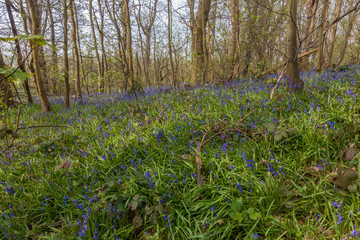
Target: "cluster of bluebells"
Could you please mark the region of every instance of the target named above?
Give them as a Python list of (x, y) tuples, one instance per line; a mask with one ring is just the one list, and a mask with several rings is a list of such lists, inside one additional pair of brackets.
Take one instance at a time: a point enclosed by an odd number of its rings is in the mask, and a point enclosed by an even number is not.
[[(46, 195), (39, 196), (38, 200), (39, 211), (52, 210), (56, 205), (51, 202), (58, 198), (65, 211), (75, 211), (74, 218), (69, 220), (67, 224), (77, 231), (78, 238), (88, 238), (89, 226), (94, 226), (93, 239), (101, 239), (102, 226), (92, 219), (92, 215), (102, 214), (103, 208), (95, 209), (96, 203), (100, 202), (99, 192), (107, 193), (108, 187), (102, 188), (105, 184), (103, 177), (104, 173), (112, 172), (117, 183), (114, 188), (122, 192), (127, 184), (138, 177), (146, 180), (146, 189), (165, 188), (166, 193), (160, 196), (158, 203), (164, 206), (171, 204), (170, 198), (178, 197), (173, 190), (179, 187), (190, 186), (196, 183), (197, 173), (176, 159), (182, 155), (192, 155), (197, 142), (210, 122), (205, 114), (207, 110), (205, 97), (212, 98), (214, 107), (219, 107), (225, 119), (244, 117), (249, 110), (254, 108), (254, 103), (259, 103), (262, 108), (267, 109), (271, 113), (267, 118), (277, 126), (281, 118), (272, 115), (281, 105), (283, 100), (269, 104), (268, 94), (271, 89), (255, 80), (253, 84), (246, 84), (241, 80), (230, 84), (235, 90), (231, 92), (223, 86), (216, 86), (196, 96), (200, 100), (189, 103), (180, 91), (174, 90), (165, 98), (161, 98), (159, 109), (153, 113), (142, 113), (141, 117), (134, 117), (126, 106), (135, 102), (134, 95), (113, 93), (108, 95), (99, 94), (93, 97), (85, 95), (82, 100), (76, 99), (73, 103), (73, 108), (63, 109), (51, 114), (31, 113), (30, 117), (41, 124), (49, 119), (55, 119), (59, 125), (68, 125), (66, 131), (60, 128), (48, 129), (27, 129), (20, 143), (29, 146), (23, 150), (11, 149), (5, 157), (0, 159), (1, 170), (11, 173), (0, 182), (4, 190), (3, 195), (15, 200), (23, 191), (25, 195), (32, 191), (32, 186), (46, 191)], [(219, 170), (233, 173), (243, 169), (252, 173), (257, 169), (256, 161), (246, 156), (249, 152), (238, 148), (223, 135), (222, 142), (212, 141), (203, 150), (204, 155), (214, 157), (214, 162), (233, 152), (241, 156), (225, 168)], [(312, 121), (319, 121), (312, 115), (319, 114), (326, 117), (327, 104), (314, 99), (308, 107), (302, 100), (290, 102), (286, 107), (287, 112), (297, 112), (299, 119), (310, 116)], [(11, 238), (10, 233), (17, 220), (14, 212), (17, 208), (10, 207), (2, 216), (1, 234), (6, 238)], [(158, 156), (167, 160), (172, 169), (181, 168), (161, 177), (147, 170), (159, 163), (148, 156)], [(139, 105), (158, 105), (158, 98), (161, 88), (154, 88), (138, 95)], [(274, 177), (285, 174), (284, 167), (271, 151), (270, 159), (267, 164), (268, 170)], [(51, 156), (59, 156), (61, 162), (71, 155), (75, 168), (55, 172), (52, 163), (57, 161)], [(324, 82), (315, 81), (311, 87), (320, 90), (334, 81), (336, 76), (323, 76)], [(261, 117), (251, 117), (243, 124), (253, 131), (261, 125)], [(334, 120), (326, 120), (320, 127), (330, 132), (340, 128)], [(338, 101), (344, 103), (347, 97), (356, 102), (357, 96), (351, 89), (344, 91), (343, 96), (339, 96)], [(55, 139), (50, 144), (40, 143), (40, 150), (34, 147), (32, 140), (35, 136), (45, 139)], [(333, 205), (337, 210), (337, 224), (341, 224), (344, 219), (340, 212), (342, 203), (334, 201)], [(247, 186), (236, 182), (234, 189), (243, 195)], [(171, 223), (170, 212), (163, 211), (165, 223), (169, 229)], [(116, 204), (110, 203), (110, 211), (117, 214), (117, 221), (123, 214), (116, 209)], [(150, 128), (159, 123), (162, 130), (149, 132), (142, 130), (146, 127)], [(117, 231), (115, 219), (107, 231), (114, 231), (108, 237)], [(175, 101), (186, 104), (187, 110), (179, 110)], [(238, 132), (241, 145), (250, 139)], [(203, 220), (203, 228), (208, 228), (213, 219)], [(63, 99), (55, 98), (50, 100), (54, 104), (63, 104)], [(212, 206), (209, 210), (213, 217), (217, 217), (216, 207)], [(357, 237), (358, 233), (354, 225), (353, 230), (349, 237)], [(318, 165), (321, 170), (329, 164), (323, 161)], [(240, 107), (235, 110), (226, 112), (228, 108), (235, 105)], [(215, 173), (216, 167), (212, 166), (207, 175)], [(224, 186), (216, 182), (217, 192)], [(254, 99), (253, 93), (260, 95), (260, 99)], [(214, 175), (214, 179), (222, 178), (222, 174)], [(248, 179), (249, 193), (253, 185)], [(316, 223), (322, 218), (319, 213), (316, 218)], [(252, 238), (259, 238), (259, 234), (253, 233)], [(21, 181), (16, 177), (21, 175), (25, 180)], [(305, 90), (312, 96), (311, 88)], [(208, 183), (208, 177), (200, 180)], [(74, 136), (76, 131), (80, 131), (79, 136)], [(116, 166), (109, 170), (106, 166)], [(167, 123), (172, 126), (166, 130)], [(119, 239), (115, 234), (113, 239)], [(192, 114), (198, 118), (193, 119)], [(5, 206), (0, 205), (0, 210)], [(229, 199), (225, 202), (229, 205)]]

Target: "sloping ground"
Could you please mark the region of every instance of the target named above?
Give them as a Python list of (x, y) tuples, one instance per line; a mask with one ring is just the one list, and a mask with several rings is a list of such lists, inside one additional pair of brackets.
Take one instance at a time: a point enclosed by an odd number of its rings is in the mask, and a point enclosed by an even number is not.
[[(257, 81), (250, 85), (242, 80), (227, 86), (213, 86), (194, 90), (150, 91), (139, 96), (140, 111), (131, 96), (119, 94), (92, 96), (81, 102), (75, 101), (70, 109), (63, 109), (61, 99), (53, 99), (54, 113), (47, 115), (40, 113), (40, 106), (25, 106), (22, 110), (22, 126), (44, 125), (59, 126), (24, 129), (11, 152), (1, 156), (0, 179), (2, 187), (0, 198), (0, 239), (235, 239), (339, 239), (356, 237), (359, 227), (360, 201), (356, 183), (357, 175), (359, 140), (359, 101), (357, 97), (357, 87), (360, 83), (355, 66), (350, 71), (318, 75), (311, 73), (302, 74), (307, 87), (300, 96), (284, 93), (284, 86), (280, 86), (274, 101), (268, 100), (273, 84), (271, 80)], [(14, 125), (16, 113), (13, 109), (9, 122)], [(198, 176), (200, 159), (202, 168)]]

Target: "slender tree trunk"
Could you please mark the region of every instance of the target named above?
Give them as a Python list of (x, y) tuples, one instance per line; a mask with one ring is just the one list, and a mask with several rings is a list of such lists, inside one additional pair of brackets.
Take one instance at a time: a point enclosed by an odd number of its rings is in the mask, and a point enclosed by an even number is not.
[(298, 60), (297, 56), (298, 56), (297, 32), (297, 10), (298, 0), (289, 0), (288, 3), (287, 29), (287, 55), (288, 61), (287, 72), (289, 79), (287, 88), (292, 91), (301, 92), (304, 84), (300, 77), (299, 71)]
[(319, 72), (322, 70), (324, 54), (324, 41), (325, 37), (323, 33), (325, 28), (327, 19), (326, 19), (328, 8), (329, 3), (328, 0), (322, 0), (324, 1), (322, 13), (321, 18), (321, 25), (319, 29), (319, 41), (318, 43), (319, 47), (317, 59), (317, 71)]
[(345, 56), (345, 54), (351, 34), (356, 17), (357, 19), (358, 13), (356, 10), (355, 12), (353, 12), (350, 18), (348, 25), (346, 29), (345, 34), (343, 45), (340, 52), (340, 55), (337, 61), (336, 66), (339, 66), (343, 60)]
[(171, 82), (174, 88), (176, 88), (178, 87), (177, 78), (175, 71), (173, 55), (172, 38), (172, 0), (168, 0), (167, 2), (168, 12), (168, 43), (169, 53), (171, 73)]
[[(311, 48), (313, 32), (316, 18), (316, 13), (318, 8), (318, 4), (319, 0), (306, 0), (306, 10), (307, 14), (306, 19), (306, 25), (305, 34), (306, 38), (304, 44), (304, 51), (306, 52), (310, 51)], [(309, 58), (303, 58), (301, 61), (301, 65), (307, 68), (309, 68), (310, 64), (309, 63)]]
[(239, 60), (239, 45), (240, 39), (239, 41), (240, 33), (240, 15), (239, 0), (231, 0), (231, 16), (232, 34), (232, 38), (230, 51), (229, 62), (230, 67), (228, 77), (227, 77), (230, 82), (234, 77), (239, 76), (239, 68), (238, 64)]
[[(325, 59), (325, 68), (329, 68), (331, 64), (332, 60), (333, 52), (335, 41), (337, 29), (337, 23), (335, 23), (331, 28), (329, 33), (327, 49)], [(337, 19), (340, 15), (341, 10), (341, 6), (343, 2), (343, 0), (337, 0), (335, 6), (335, 8), (333, 14), (333, 19)]]
[(310, 49), (310, 45), (312, 41), (312, 36), (311, 32), (314, 30), (314, 26), (316, 17), (316, 13), (318, 8), (318, 4), (319, 0), (306, 0), (306, 9), (307, 13), (306, 28), (305, 34), (307, 37), (305, 40), (305, 45), (304, 47), (305, 51), (309, 51)]
[(104, 43), (104, 17), (102, 8), (101, 4), (101, 0), (97, 0), (98, 4), (100, 17), (100, 24), (101, 25), (97, 24), (98, 30), (100, 37), (101, 55), (101, 70), (102, 68), (101, 75), (100, 88), (102, 92), (104, 91), (105, 87), (105, 83), (107, 82), (106, 75), (107, 64), (106, 57), (106, 53)]
[(100, 57), (98, 50), (97, 38), (96, 35), (93, 18), (93, 13), (92, 0), (89, 0), (89, 11), (90, 25), (91, 27), (94, 44), (94, 46), (96, 57), (97, 64), (98, 78), (98, 90), (99, 92), (103, 92), (104, 90), (102, 87), (102, 70), (101, 66)]
[(125, 0), (122, 2), (121, 15), (123, 28), (124, 36), (126, 47), (126, 59), (127, 71), (125, 77), (126, 79), (130, 81), (131, 85), (131, 90), (134, 91), (135, 89), (134, 73), (133, 66), (133, 59), (132, 46), (131, 25), (130, 19), (129, 4), (129, 0)]
[[(0, 99), (5, 106), (8, 107), (12, 107), (16, 104), (15, 103), (13, 100), (13, 95), (10, 87), (10, 83), (8, 79), (9, 78), (6, 78), (5, 74), (0, 74)], [(1, 47), (0, 49), (0, 68), (5, 68), (5, 65), (1, 51)], [(3, 106), (0, 106), (0, 110), (2, 107)]]
[[(41, 56), (40, 57), (39, 47), (36, 43), (32, 42), (30, 42), (31, 46), (33, 49), (32, 56), (33, 56), (35, 72), (36, 76), (36, 82), (38, 87), (40, 100), (41, 100), (42, 106), (44, 112), (51, 112), (52, 110), (51, 104), (48, 99), (47, 96), (44, 85), (43, 86), (42, 71), (40, 64), (40, 60)], [(35, 0), (27, 0), (30, 9), (32, 25), (32, 35), (40, 35), (41, 27), (40, 29), (41, 23), (39, 17), (40, 16), (38, 2)]]
[(70, 19), (72, 27), (71, 30), (71, 34), (72, 46), (74, 57), (74, 62), (75, 82), (75, 89), (76, 97), (78, 98), (82, 98), (81, 89), (80, 69), (80, 65), (79, 52), (77, 43), (77, 39), (76, 35), (77, 35), (76, 25), (74, 13), (74, 8), (75, 2), (73, 1), (72, 0), (69, 8), (70, 14)]
[(88, 85), (87, 86), (86, 76), (84, 68), (84, 64), (83, 57), (81, 49), (81, 43), (79, 27), (79, 23), (78, 18), (77, 9), (76, 5), (74, 5), (75, 23), (76, 23), (77, 35), (77, 40), (79, 52), (80, 70), (82, 77), (82, 82), (85, 89), (87, 95), (89, 94)]
[[(26, 72), (25, 65), (25, 64), (23, 61), (23, 59), (21, 51), (20, 44), (18, 39), (15, 39), (16, 50), (17, 56), (17, 62), (19, 66), (19, 68), (22, 72)], [(9, 18), (11, 25), (12, 31), (14, 36), (17, 36), (18, 34), (13, 16), (11, 7), (11, 3), (10, 0), (5, 0), (5, 2)], [(26, 78), (22, 83), (23, 87), (29, 103), (33, 103), (32, 95), (31, 94), (28, 79)]]
[[(57, 80), (58, 68), (58, 64), (57, 53), (55, 49), (52, 49), (51, 54), (52, 61), (51, 66), (51, 73), (52, 93), (55, 94), (56, 94), (57, 90), (56, 91), (57, 85)], [(52, 12), (52, 7), (50, 1), (51, 0), (47, 0), (47, 10), (49, 14), (50, 27), (51, 33), (51, 42), (52, 46), (56, 47), (55, 34), (55, 25)]]
[(65, 91), (65, 107), (68, 108), (70, 107), (70, 93), (69, 74), (69, 69), (68, 50), (68, 34), (67, 7), (67, 0), (63, 0), (63, 13), (64, 41), (64, 49), (63, 47), (64, 55), (64, 71)]

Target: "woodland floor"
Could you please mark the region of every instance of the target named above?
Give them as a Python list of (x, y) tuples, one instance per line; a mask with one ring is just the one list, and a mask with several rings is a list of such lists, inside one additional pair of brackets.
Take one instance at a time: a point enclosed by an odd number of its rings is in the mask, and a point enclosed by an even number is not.
[[(70, 109), (64, 109), (62, 99), (52, 99), (54, 113), (44, 115), (39, 104), (22, 106), (21, 126), (48, 125), (59, 127), (31, 128), (21, 130), (13, 148), (6, 156), (0, 155), (0, 239), (335, 239), (356, 238), (360, 229), (360, 195), (357, 187), (360, 141), (358, 85), (360, 84), (358, 68), (353, 67), (343, 72), (303, 73), (302, 77), (306, 84), (300, 95), (286, 93), (284, 85), (279, 86), (275, 100), (268, 100), (274, 83), (274, 75), (249, 84), (247, 80), (239, 80), (227, 85), (215, 85), (188, 90), (150, 91), (139, 95), (139, 110), (133, 97), (126, 94), (97, 95), (73, 101)], [(15, 126), (17, 109), (8, 110), (8, 126)], [(1, 149), (5, 144), (5, 140), (0, 140)], [(203, 167), (199, 175), (200, 159)]]

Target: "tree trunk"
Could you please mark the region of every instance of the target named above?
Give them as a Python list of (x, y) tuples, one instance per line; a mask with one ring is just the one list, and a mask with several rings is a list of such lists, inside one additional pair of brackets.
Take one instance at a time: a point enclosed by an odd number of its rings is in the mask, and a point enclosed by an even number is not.
[[(52, 110), (51, 104), (48, 99), (47, 96), (44, 85), (43, 86), (42, 71), (40, 64), (40, 57), (39, 46), (35, 43), (31, 41), (30, 43), (32, 48), (33, 48), (32, 56), (34, 61), (34, 65), (36, 78), (36, 82), (38, 87), (39, 95), (42, 105), (43, 111), (46, 112), (51, 112)], [(32, 25), (32, 35), (40, 35), (40, 30), (41, 22), (39, 11), (39, 6), (37, 1), (35, 0), (27, 0), (30, 10)]]
[(337, 61), (336, 66), (339, 66), (343, 60), (345, 56), (345, 54), (351, 34), (355, 20), (358, 14), (358, 12), (356, 11), (354, 12), (353, 12), (349, 20), (349, 23), (345, 33), (344, 42), (340, 52), (340, 55)]
[(75, 91), (76, 97), (81, 99), (82, 97), (81, 92), (81, 88), (80, 69), (80, 65), (79, 52), (77, 42), (77, 36), (76, 38), (77, 32), (75, 19), (74, 12), (74, 8), (75, 2), (73, 1), (72, 0), (69, 8), (70, 14), (70, 19), (72, 27), (71, 30), (71, 34), (72, 46), (74, 57), (74, 62), (75, 82)]
[[(12, 107), (16, 104), (15, 103), (13, 100), (13, 95), (10, 87), (10, 83), (8, 79), (9, 78), (6, 78), (5, 74), (0, 74), (0, 99), (5, 106), (8, 107)], [(0, 68), (5, 68), (5, 64), (2, 56), (1, 49), (0, 47)], [(2, 109), (2, 107), (0, 104), (0, 109)]]
[(287, 72), (289, 79), (287, 86), (288, 90), (296, 92), (301, 92), (304, 84), (300, 77), (299, 71), (298, 60), (298, 55), (297, 32), (297, 10), (298, 0), (288, 0), (287, 32), (287, 55), (288, 61)]
[[(207, 72), (206, 65), (206, 28), (211, 5), (211, 0), (200, 0), (198, 10), (196, 14), (196, 18), (192, 20), (193, 22), (191, 23), (192, 27), (192, 45), (193, 43), (192, 50), (192, 75), (191, 77), (193, 84), (204, 83), (206, 76)], [(195, 5), (193, 5), (189, 8), (191, 8)]]
[(323, 33), (326, 25), (327, 19), (326, 19), (328, 8), (329, 3), (328, 0), (322, 0), (324, 1), (322, 13), (321, 18), (321, 25), (319, 29), (319, 35), (318, 40), (319, 38), (318, 45), (319, 47), (317, 59), (317, 70), (319, 73), (322, 69), (323, 64), (324, 46), (324, 41), (325, 37)]
[[(337, 27), (337, 23), (335, 23), (331, 28), (329, 33), (327, 49), (325, 59), (325, 68), (329, 68), (331, 64), (332, 60), (334, 46), (335, 42)], [(337, 19), (340, 15), (341, 10), (341, 6), (343, 2), (343, 0), (337, 0), (333, 14), (333, 19)]]
[(101, 66), (100, 57), (98, 50), (97, 38), (96, 35), (93, 18), (93, 13), (92, 0), (89, 0), (89, 11), (90, 25), (91, 27), (94, 44), (94, 46), (96, 57), (97, 64), (98, 78), (98, 90), (99, 92), (103, 92), (104, 90), (102, 87), (102, 70)]
[(245, 58), (243, 59), (244, 63), (243, 62), (244, 67), (242, 73), (243, 76), (247, 76), (249, 72), (249, 70), (251, 66), (253, 52), (254, 44), (256, 37), (255, 26), (256, 22), (256, 18), (258, 14), (258, 10), (259, 6), (257, 3), (250, 0), (246, 0), (248, 13), (247, 20), (248, 18), (247, 28), (247, 32), (248, 31), (246, 43)]
[(130, 19), (129, 4), (129, 0), (125, 0), (122, 2), (121, 13), (122, 23), (126, 48), (125, 46), (126, 52), (126, 65), (127, 69), (125, 77), (127, 82), (131, 81), (130, 82), (132, 86), (130, 87), (132, 91), (135, 90), (134, 72), (133, 67), (133, 59), (132, 46), (131, 25)]
[(231, 47), (230, 51), (229, 62), (230, 68), (228, 76), (228, 80), (231, 81), (234, 77), (238, 77), (239, 75), (239, 68), (238, 64), (239, 60), (239, 49), (240, 21), (240, 17), (239, 0), (231, 0), (231, 14), (232, 36)]
[(100, 37), (101, 55), (101, 70), (102, 68), (101, 75), (101, 79), (99, 87), (101, 90), (103, 92), (105, 88), (105, 83), (107, 82), (106, 75), (107, 64), (106, 57), (106, 53), (104, 43), (104, 17), (102, 8), (100, 0), (97, 0), (98, 4), (100, 17), (100, 24), (101, 25), (97, 24), (98, 30)]
[(172, 0), (168, 0), (167, 2), (168, 12), (168, 43), (169, 53), (171, 73), (171, 82), (173, 87), (176, 88), (178, 87), (177, 78), (175, 71), (173, 55), (172, 50), (173, 52), (172, 41), (172, 4)]
[[(25, 64), (23, 61), (23, 59), (21, 51), (20, 44), (18, 39), (15, 39), (16, 50), (17, 56), (17, 62), (19, 66), (19, 68), (22, 72), (26, 72), (25, 65)], [(12, 31), (14, 36), (17, 36), (18, 34), (13, 16), (11, 7), (11, 3), (10, 0), (5, 0), (5, 2), (9, 18), (11, 25)], [(29, 103), (33, 103), (32, 95), (31, 94), (28, 79), (26, 78), (27, 79), (23, 80), (22, 84)]]
[[(52, 78), (51, 76), (52, 89), (52, 93), (55, 94), (56, 94), (57, 90), (57, 79), (56, 79), (58, 72), (58, 64), (57, 53), (55, 49), (52, 49), (51, 53), (52, 59), (51, 67), (52, 73), (51, 72)], [(51, 42), (52, 46), (56, 47), (55, 34), (55, 25), (52, 12), (52, 7), (50, 1), (51, 0), (47, 0), (47, 5), (49, 16), (50, 25), (51, 35)]]
[(64, 71), (65, 91), (65, 107), (68, 108), (70, 107), (70, 93), (69, 74), (69, 70), (68, 51), (68, 33), (67, 14), (67, 0), (63, 0), (63, 13), (64, 41), (64, 49), (63, 47), (64, 55)]

